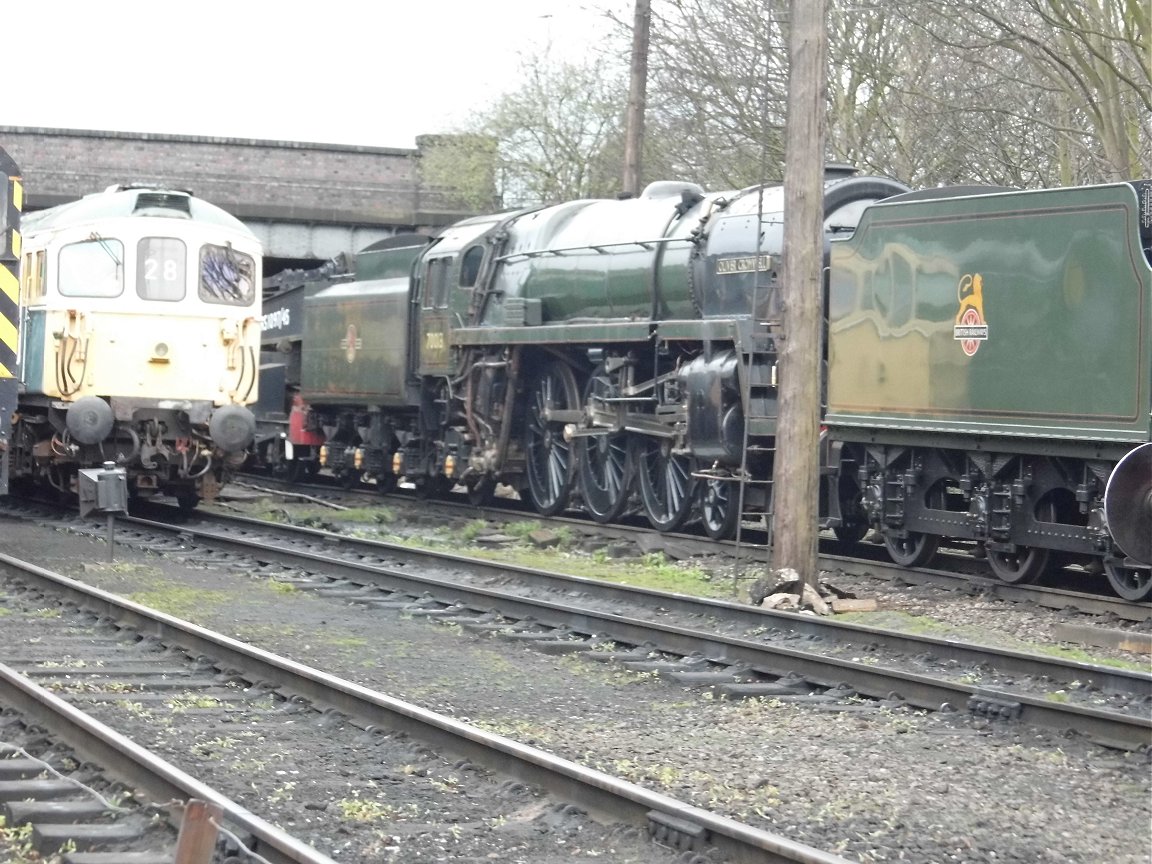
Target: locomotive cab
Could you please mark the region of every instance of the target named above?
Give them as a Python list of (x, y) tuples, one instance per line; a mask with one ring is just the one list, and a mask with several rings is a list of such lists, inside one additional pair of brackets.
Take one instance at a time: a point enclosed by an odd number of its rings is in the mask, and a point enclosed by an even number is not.
[(120, 185), (75, 202), (30, 215), (25, 221), (21, 282), (24, 392), (14, 454), (18, 473), (44, 481), (65, 492), (73, 489), (76, 468), (111, 461), (129, 469), (130, 490), (137, 498), (167, 492), (189, 507), (205, 495), (212, 495), (228, 470), (242, 460), (255, 432), (254, 416), (246, 406), (256, 398), (260, 248), (254, 237), (237, 219), (184, 191)]

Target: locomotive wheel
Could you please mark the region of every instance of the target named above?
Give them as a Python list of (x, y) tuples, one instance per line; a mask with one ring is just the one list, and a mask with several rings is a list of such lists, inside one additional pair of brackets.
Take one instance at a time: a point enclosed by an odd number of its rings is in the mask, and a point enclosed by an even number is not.
[(685, 523), (692, 512), (696, 497), (691, 460), (686, 457), (670, 454), (668, 442), (636, 437), (633, 445), (639, 480), (639, 489), (646, 516), (653, 527), (662, 532), (676, 531)]
[(1131, 602), (1142, 602), (1152, 598), (1152, 570), (1144, 568), (1127, 567), (1120, 563), (1105, 561), (1104, 566), (1106, 575), (1109, 583), (1118, 596)]
[(699, 484), (699, 503), (702, 526), (709, 537), (716, 540), (730, 539), (735, 535), (740, 516), (739, 487), (733, 480), (709, 479)]
[(904, 567), (917, 567), (926, 564), (936, 554), (941, 538), (935, 535), (916, 532), (907, 532), (907, 536), (902, 538), (884, 534), (884, 544), (890, 557), (897, 564)]
[(845, 473), (840, 473), (837, 486), (843, 523), (832, 528), (838, 542), (848, 545), (858, 543), (868, 533), (869, 527), (868, 518), (862, 506), (862, 498), (859, 487), (855, 480)]
[(1000, 580), (1010, 584), (1029, 584), (1035, 582), (1047, 568), (1049, 557), (1049, 550), (1035, 547), (1018, 546), (1015, 552), (1007, 552), (990, 549), (987, 550), (987, 560), (993, 572)]
[(854, 522), (836, 526), (832, 529), (837, 541), (843, 544), (854, 544), (860, 542), (867, 533), (869, 529), (868, 524), (863, 522)]
[(544, 516), (551, 516), (563, 510), (567, 505), (576, 474), (571, 444), (563, 437), (563, 424), (547, 420), (549, 410), (572, 410), (578, 407), (579, 399), (577, 383), (573, 372), (566, 364), (554, 362), (547, 365), (532, 383), (529, 392), (524, 447), (526, 459), (527, 486), (530, 500), (537, 511)]
[[(1001, 580), (1010, 584), (1032, 584), (1047, 570), (1050, 558), (1050, 550), (1042, 548), (1017, 545), (1015, 552), (1007, 552), (987, 549), (987, 560), (994, 574)], [(1054, 522), (1056, 517), (1054, 504), (1050, 501), (1036, 514), (1040, 521)]]
[[(594, 520), (600, 523), (614, 522), (624, 513), (629, 503), (635, 474), (633, 458), (626, 433), (617, 432), (609, 434), (579, 437), (574, 442), (585, 509)], [(615, 395), (609, 376), (601, 364), (594, 372), (589, 380), (585, 394), (586, 401)]]
[(469, 503), (476, 507), (482, 507), (491, 503), (496, 489), (496, 480), (490, 475), (485, 475), (467, 482), (467, 494)]
[(317, 474), (319, 470), (318, 464), (313, 461), (294, 460), (288, 461), (286, 470), (289, 482), (294, 483), (305, 482), (314, 478)]
[(579, 437), (575, 444), (585, 509), (594, 520), (600, 523), (613, 522), (623, 514), (629, 502), (634, 473), (632, 455), (627, 443), (627, 434), (619, 434)]
[(414, 492), (416, 497), (421, 500), (428, 500), (445, 497), (454, 487), (454, 481), (442, 475), (423, 477), (413, 480)]
[[(898, 565), (911, 568), (925, 565), (935, 556), (942, 538), (936, 535), (912, 531), (905, 532), (905, 537), (893, 536), (885, 530), (883, 540), (890, 557)], [(929, 509), (948, 510), (947, 489), (951, 481), (942, 478), (936, 480), (929, 489), (926, 495), (925, 502)]]
[(194, 492), (179, 492), (174, 495), (180, 512), (187, 514), (195, 510), (201, 500), (199, 495)]

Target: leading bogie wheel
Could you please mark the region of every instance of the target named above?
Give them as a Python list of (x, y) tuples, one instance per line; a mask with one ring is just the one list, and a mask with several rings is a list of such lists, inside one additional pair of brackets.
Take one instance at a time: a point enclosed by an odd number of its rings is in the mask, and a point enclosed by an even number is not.
[(707, 535), (711, 538), (717, 540), (731, 539), (735, 534), (740, 518), (740, 489), (738, 484), (731, 480), (711, 478), (699, 481), (700, 509), (701, 523)]
[(496, 487), (496, 479), (491, 475), (484, 475), (477, 478), (470, 479), (466, 482), (467, 494), (469, 502), (473, 507), (483, 507), (489, 505), (493, 499)]

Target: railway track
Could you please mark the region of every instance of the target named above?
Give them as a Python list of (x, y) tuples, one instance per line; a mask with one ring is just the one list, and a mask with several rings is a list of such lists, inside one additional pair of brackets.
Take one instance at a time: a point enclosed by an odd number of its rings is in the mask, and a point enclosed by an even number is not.
[[(21, 602), (27, 616), (23, 624), (41, 634), (19, 661), (23, 675), (5, 671), (0, 697), (54, 727), (70, 716), (78, 728), (67, 735), (84, 739), (83, 746), (110, 764), (123, 764), (116, 738), (91, 738), (90, 723), (75, 706), (141, 713), (139, 705), (180, 703), (198, 710), (158, 712), (167, 717), (188, 715), (190, 723), (167, 730), (167, 737), (204, 737), (204, 727), (236, 730), (238, 721), (269, 738), (306, 726), (338, 744), (345, 726), (354, 729), (357, 760), (381, 758), (386, 765), (411, 760), (435, 761), (426, 748), (453, 755), (457, 775), (476, 765), (546, 790), (560, 801), (553, 809), (561, 818), (581, 810), (641, 826), (656, 843), (653, 861), (662, 861), (667, 850), (717, 855), (731, 862), (802, 862), (806, 864), (846, 864), (844, 859), (701, 809), (324, 673), (5, 555), (0, 555), (4, 580), (24, 586)], [(144, 755), (123, 769), (133, 782), (150, 789), (151, 800), (199, 798), (218, 801), (239, 836), (254, 837), (257, 852), (269, 861), (330, 862), (282, 833), (273, 833), (243, 808), (155, 766), (159, 764)], [(39, 611), (49, 602), (63, 602), (70, 608), (49, 628)], [(58, 691), (56, 697), (29, 683), (29, 676)], [(398, 755), (373, 752), (391, 744), (403, 751)], [(317, 719), (300, 718), (301, 710)]]
[(467, 557), (232, 516), (200, 514), (191, 520), (174, 525), (133, 518), (122, 520), (122, 538), (138, 547), (187, 559), (246, 559), (251, 573), (268, 573), (326, 597), (455, 623), (463, 627), (495, 633), (557, 653), (577, 652), (591, 659), (622, 662), (631, 670), (656, 672), (680, 683), (708, 686), (724, 696), (763, 696), (816, 703), (865, 697), (932, 710), (958, 710), (995, 720), (1009, 720), (1080, 733), (1104, 744), (1127, 749), (1144, 749), (1152, 736), (1148, 707), (1152, 694), (1152, 675), (1133, 671), (775, 611), (498, 564)]
[[(331, 864), (335, 862), (95, 718), (41, 684), (79, 680), (80, 666), (66, 671), (60, 663), (62, 641), (47, 635), (48, 628), (41, 627), (38, 639), (10, 653), (9, 663), (0, 665), (0, 740), (0, 799), (10, 828), (23, 829), (21, 848), (8, 850), (31, 861), (66, 854), (69, 864), (109, 864), (120, 861), (155, 864), (177, 860), (198, 861), (215, 845), (223, 855), (255, 855), (274, 864)], [(148, 660), (147, 671), (118, 657), (138, 653), (124, 645), (121, 651), (104, 651), (105, 659), (128, 665), (92, 665), (85, 677), (85, 699), (98, 698), (101, 686), (119, 683), (138, 695), (148, 688), (148, 679), (164, 681), (173, 669)], [(84, 653), (91, 657), (91, 644)]]
[[(863, 542), (846, 548), (829, 533), (821, 539), (819, 565), (822, 570), (872, 578), (888, 583), (930, 585), (977, 593), (1015, 603), (1136, 622), (1152, 621), (1152, 602), (1133, 603), (1112, 595), (1105, 579), (1079, 570), (1054, 569), (1043, 581), (1050, 584), (1010, 584), (982, 574), (983, 566), (964, 546), (943, 546), (932, 567), (904, 568), (889, 561), (882, 545)], [(442, 512), (458, 518), (492, 517), (508, 521), (527, 520), (550, 526), (567, 526), (577, 531), (620, 540), (648, 549), (674, 548), (677, 555), (727, 555), (738, 559), (765, 557), (763, 532), (745, 531), (745, 542), (712, 540), (697, 533), (676, 532), (660, 533), (638, 520), (633, 524), (600, 524), (577, 513), (545, 518), (526, 507), (517, 499), (493, 499), (480, 508), (470, 503), (463, 494), (444, 499), (419, 499), (419, 506), (431, 513)], [(410, 507), (416, 500), (409, 490), (396, 490), (383, 494), (361, 489), (346, 489), (323, 483), (291, 484), (264, 477), (251, 477), (234, 485), (243, 488), (314, 499), (319, 503), (346, 506), (369, 506), (401, 502)], [(1089, 582), (1093, 590), (1080, 590), (1078, 583)]]

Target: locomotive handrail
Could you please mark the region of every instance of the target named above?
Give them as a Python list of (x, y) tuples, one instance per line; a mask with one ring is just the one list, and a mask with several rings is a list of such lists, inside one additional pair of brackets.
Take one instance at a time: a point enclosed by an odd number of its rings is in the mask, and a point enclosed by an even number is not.
[(608, 254), (605, 250), (628, 246), (639, 246), (645, 249), (650, 249), (659, 244), (679, 241), (691, 244), (691, 238), (675, 236), (648, 240), (638, 240), (601, 244), (591, 244), (579, 246), (537, 250), (526, 252), (517, 252), (502, 256), (498, 256), (496, 260), (502, 262), (518, 258), (527, 259), (549, 255), (557, 256), (570, 253), (594, 251), (600, 254)]

